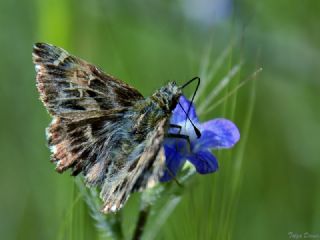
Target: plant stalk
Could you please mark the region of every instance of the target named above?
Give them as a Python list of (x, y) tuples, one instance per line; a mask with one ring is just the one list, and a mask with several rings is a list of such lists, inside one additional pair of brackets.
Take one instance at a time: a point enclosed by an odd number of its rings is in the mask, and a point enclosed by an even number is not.
[(150, 211), (151, 207), (150, 204), (143, 204), (143, 205), (139, 213), (139, 214), (136, 227), (135, 230), (132, 240), (140, 240), (142, 236)]

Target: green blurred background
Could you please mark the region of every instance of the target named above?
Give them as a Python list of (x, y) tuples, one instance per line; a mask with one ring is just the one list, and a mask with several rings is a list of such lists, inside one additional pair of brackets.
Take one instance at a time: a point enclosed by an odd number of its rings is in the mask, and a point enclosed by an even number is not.
[[(171, 79), (181, 83), (199, 74), (206, 54), (211, 49), (210, 55), (214, 62), (225, 49), (232, 48), (228, 58), (215, 76), (217, 83), (240, 58), (244, 61), (237, 81), (243, 80), (260, 66), (264, 69), (255, 82), (255, 105), (249, 132), (241, 132), (247, 139), (238, 185), (239, 192), (232, 208), (233, 213), (232, 224), (225, 227), (216, 217), (215, 212), (207, 209), (212, 199), (211, 190), (224, 175), (222, 191), (229, 188), (227, 164), (237, 164), (229, 159), (219, 158), (220, 170), (212, 176), (196, 176), (192, 185), (185, 192), (181, 204), (177, 206), (163, 228), (157, 235), (157, 239), (215, 239), (222, 228), (228, 228), (226, 239), (289, 239), (289, 232), (302, 233), (307, 232), (320, 234), (320, 140), (320, 78), (320, 2), (316, 0), (268, 0), (263, 1), (245, 0), (241, 1), (223, 0), (148, 1), (128, 0), (121, 1), (111, 0), (29, 0), (0, 0), (0, 116), (0, 156), (1, 164), (0, 185), (0, 238), (5, 240), (18, 239), (69, 239), (79, 235), (76, 239), (100, 239), (98, 234), (82, 200), (75, 200), (78, 193), (69, 174), (58, 175), (49, 161), (49, 152), (46, 146), (44, 130), (50, 119), (38, 97), (35, 85), (35, 73), (31, 58), (32, 44), (39, 41), (51, 43), (63, 47), (72, 53), (98, 65), (106, 71), (136, 87), (146, 96)], [(241, 127), (246, 120), (249, 96), (252, 92), (252, 82), (239, 90), (235, 114), (231, 118)], [(122, 227), (132, 229), (135, 221), (127, 218)], [(134, 195), (127, 207), (138, 208)], [(220, 113), (212, 112), (202, 120), (216, 116), (225, 116)], [(74, 213), (73, 208), (81, 209)]]

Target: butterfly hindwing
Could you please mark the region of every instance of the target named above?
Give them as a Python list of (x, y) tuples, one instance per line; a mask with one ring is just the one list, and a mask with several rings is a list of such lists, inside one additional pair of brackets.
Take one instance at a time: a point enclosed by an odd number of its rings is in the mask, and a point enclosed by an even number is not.
[(116, 211), (124, 205), (131, 193), (137, 190), (142, 190), (146, 188), (151, 187), (157, 182), (162, 175), (165, 164), (164, 150), (162, 145), (164, 137), (165, 126), (167, 119), (163, 119), (154, 130), (147, 135), (146, 140), (139, 144), (132, 152), (129, 156), (125, 164), (121, 169), (117, 169), (117, 174), (113, 175), (111, 170), (107, 175), (103, 185), (102, 190), (100, 195), (104, 202), (104, 205), (102, 211), (106, 213)]
[[(49, 146), (52, 152), (51, 161), (56, 163), (56, 169), (58, 172), (62, 172), (69, 168), (72, 168), (72, 175), (76, 175), (81, 172), (83, 172), (89, 184), (95, 185), (99, 184), (104, 178), (106, 168), (108, 163), (111, 147), (105, 147), (112, 141), (112, 137), (115, 133), (115, 126), (122, 124), (122, 113), (115, 111), (108, 111), (109, 113), (102, 117), (91, 118), (78, 121), (72, 121), (59, 117), (55, 117), (47, 130), (47, 138)], [(93, 172), (92, 166), (97, 166), (98, 162), (101, 166)]]

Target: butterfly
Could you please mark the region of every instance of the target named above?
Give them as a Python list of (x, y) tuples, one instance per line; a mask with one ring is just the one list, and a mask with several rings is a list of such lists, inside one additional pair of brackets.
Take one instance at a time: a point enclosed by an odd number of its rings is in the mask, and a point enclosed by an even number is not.
[(53, 119), (46, 131), (48, 144), (51, 151), (51, 161), (56, 164), (56, 170), (60, 173), (70, 169), (73, 176), (82, 173), (88, 187), (100, 187), (100, 196), (103, 202), (102, 212), (106, 213), (118, 211), (126, 202), (132, 192), (141, 190), (154, 186), (162, 175), (165, 168), (165, 155), (163, 145), (164, 138), (170, 126), (170, 117), (182, 94), (182, 87), (174, 82), (170, 82), (156, 91), (150, 96), (146, 98), (134, 88), (110, 75), (105, 73), (97, 67), (83, 60), (71, 55), (63, 49), (46, 43), (36, 43), (33, 48), (33, 60), (36, 71), (36, 84), (41, 100)]

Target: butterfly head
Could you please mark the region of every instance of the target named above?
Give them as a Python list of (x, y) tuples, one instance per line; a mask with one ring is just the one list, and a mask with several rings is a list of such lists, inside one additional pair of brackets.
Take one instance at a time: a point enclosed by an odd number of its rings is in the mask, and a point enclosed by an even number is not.
[(170, 113), (174, 110), (177, 104), (182, 93), (181, 87), (180, 87), (173, 81), (174, 82), (170, 82), (166, 85), (162, 87), (154, 93), (153, 97), (155, 98), (161, 107), (165, 112)]

